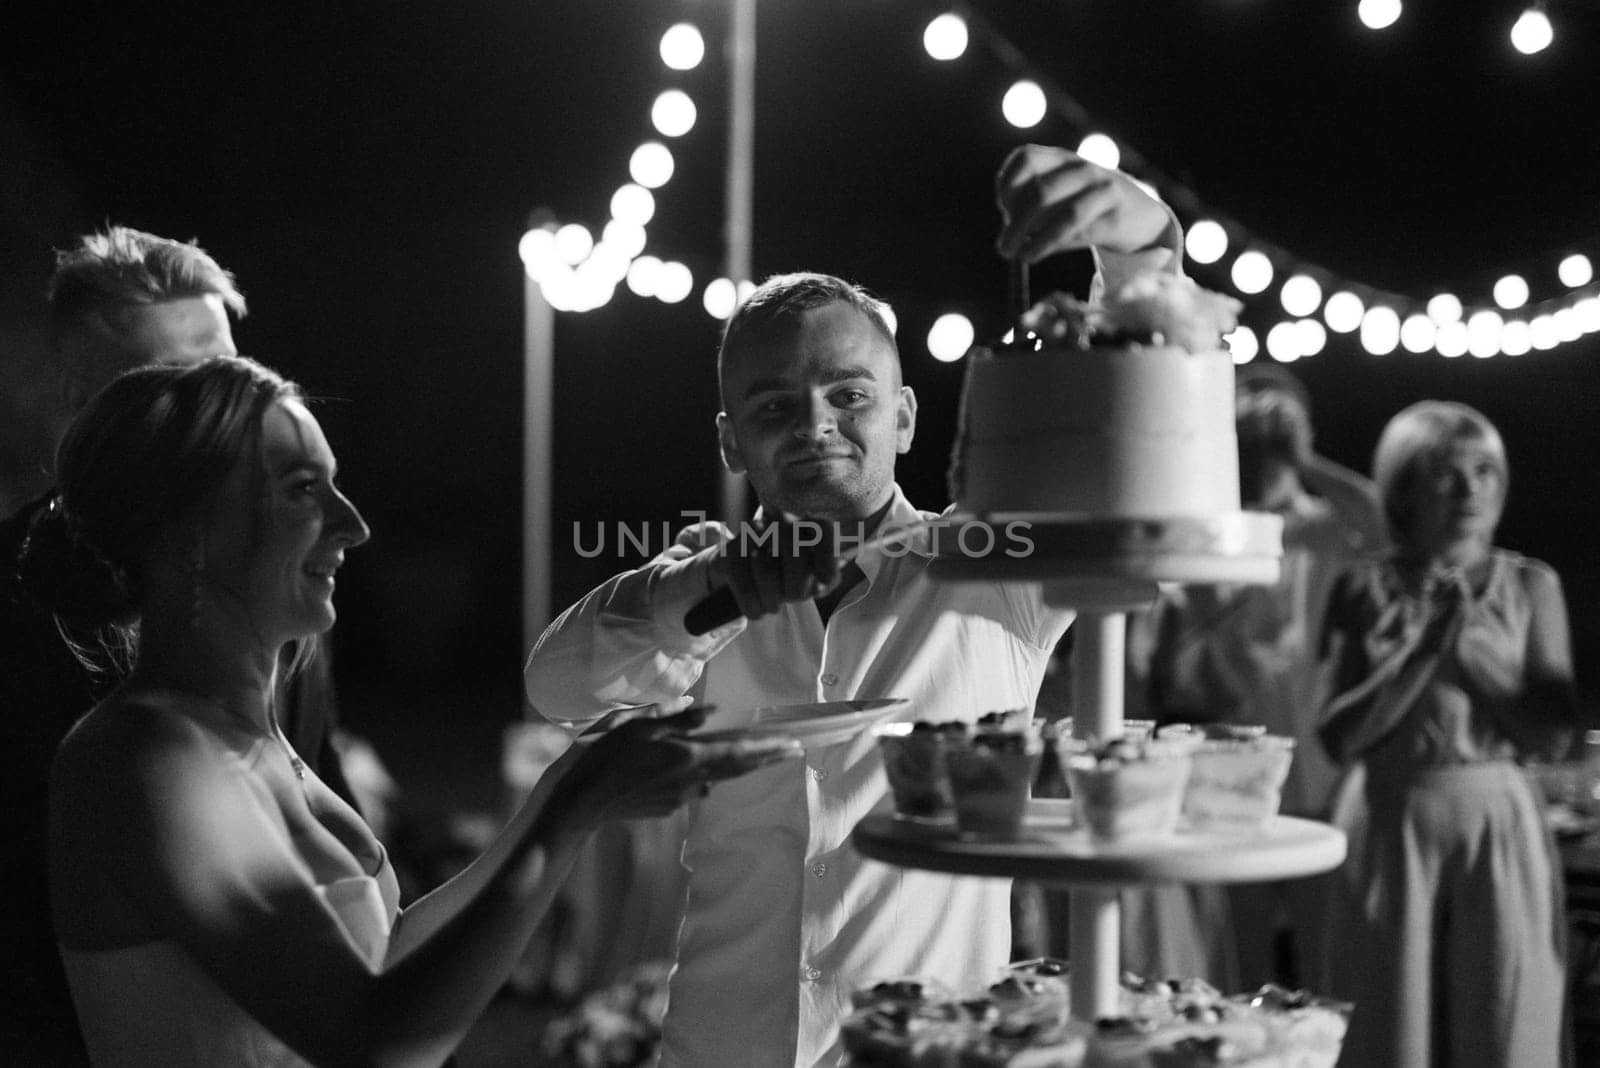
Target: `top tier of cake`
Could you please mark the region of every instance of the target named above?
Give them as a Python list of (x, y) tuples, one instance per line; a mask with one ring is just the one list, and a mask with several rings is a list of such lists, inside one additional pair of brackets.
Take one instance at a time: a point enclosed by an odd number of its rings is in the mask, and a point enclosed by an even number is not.
[(1234, 364), (1226, 350), (1190, 352), (1178, 347), (1136, 343), (1022, 352), (973, 352), (962, 395), (959, 435), (952, 458), (951, 490), (961, 509), (975, 513), (1050, 513), (1094, 519), (1200, 517), (1240, 511), (1234, 412)]

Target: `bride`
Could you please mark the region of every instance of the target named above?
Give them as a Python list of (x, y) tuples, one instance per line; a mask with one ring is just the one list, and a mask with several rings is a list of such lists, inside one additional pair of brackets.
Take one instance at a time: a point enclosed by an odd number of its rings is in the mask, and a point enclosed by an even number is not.
[(31, 531), (22, 562), (30, 590), (54, 611), (80, 651), (120, 653), (129, 672), (120, 686), (76, 725), (54, 760), (50, 797), (50, 895), (57, 937), (90, 1053), (97, 1063), (123, 1065), (436, 1064), (445, 1060), (509, 974), (582, 843), (603, 819), (660, 815), (704, 793), (710, 783), (798, 753), (792, 742), (699, 742), (686, 735), (701, 713), (636, 719), (597, 739), (574, 744), (483, 855), (461, 874), (402, 910), (385, 850), (356, 812), (325, 786), (290, 747), (273, 715), (280, 651), (333, 625), (335, 576), (347, 552), (368, 540), (369, 528), (335, 483), (335, 459), (295, 385), (248, 359), (221, 357), (191, 368), (155, 366), (132, 371), (109, 386), (78, 416), (58, 455), (59, 496)]

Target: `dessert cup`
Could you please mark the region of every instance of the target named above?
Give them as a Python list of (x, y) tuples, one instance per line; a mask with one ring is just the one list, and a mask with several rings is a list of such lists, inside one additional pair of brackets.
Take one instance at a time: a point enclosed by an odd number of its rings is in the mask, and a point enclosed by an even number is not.
[(1057, 750), (1073, 796), (1079, 823), (1086, 827), (1092, 840), (1112, 844), (1169, 837), (1176, 828), (1191, 767), (1190, 752), (1186, 744), (1160, 741), (1136, 742), (1121, 740), (1097, 746), (1080, 742)]
[(1249, 830), (1259, 827), (1278, 814), (1282, 787), (1290, 768), (1295, 742), (1293, 738), (1265, 735), (1252, 739), (1210, 739), (1199, 743), (1191, 753), (1192, 768), (1183, 803), (1183, 815), (1195, 829), (1226, 829)]
[(994, 837), (1018, 836), (1044, 748), (1039, 730), (1031, 726), (1026, 728), (978, 731), (959, 739), (947, 739), (944, 755), (958, 828), (964, 833)]
[(874, 729), (892, 796), (896, 814), (902, 818), (933, 821), (949, 820), (953, 813), (951, 790), (944, 754), (947, 738), (965, 734), (968, 728), (961, 722), (939, 723), (917, 721), (882, 724)]

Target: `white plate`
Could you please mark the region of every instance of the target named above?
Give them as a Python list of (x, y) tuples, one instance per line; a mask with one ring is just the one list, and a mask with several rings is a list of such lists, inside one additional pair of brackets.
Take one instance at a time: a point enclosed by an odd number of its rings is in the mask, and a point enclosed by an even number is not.
[(790, 737), (808, 746), (825, 746), (844, 741), (909, 705), (909, 700), (902, 698), (830, 702), (763, 707), (731, 713), (711, 712), (703, 729), (694, 733), (696, 738), (732, 740), (752, 738)]

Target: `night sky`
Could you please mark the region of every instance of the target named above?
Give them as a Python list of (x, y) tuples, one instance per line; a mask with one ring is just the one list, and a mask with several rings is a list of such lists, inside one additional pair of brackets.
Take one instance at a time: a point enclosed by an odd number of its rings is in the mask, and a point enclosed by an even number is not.
[[(533, 208), (599, 229), (659, 90), (678, 85), (697, 100), (699, 124), (673, 145), (678, 171), (658, 195), (649, 251), (688, 263), (700, 284), (720, 270), (726, 79), (723, 4), (634, 0), (164, 4), (7, 1), (0, 10), (0, 421), (7, 465), (41, 466), (39, 303), (53, 248), (105, 220), (198, 240), (238, 275), (252, 310), (236, 332), (241, 348), (297, 378), (316, 396), (349, 490), (376, 530), (341, 578), (340, 674), (448, 687), (486, 679), (516, 700), (522, 287), (515, 245)], [(1517, 3), (1413, 0), (1396, 28), (1375, 34), (1355, 21), (1355, 0), (1025, 0), (977, 5), (1041, 74), (1168, 179), (1290, 260), (1333, 276), (1422, 300), (1444, 287), (1483, 299), (1500, 273), (1522, 272), (1539, 300), (1559, 294), (1553, 264), (1568, 250), (1600, 260), (1600, 16), (1594, 4), (1552, 5), (1558, 42), (1540, 57), (1518, 57), (1503, 40)], [(1006, 271), (993, 252), (992, 172), (1008, 148), (1027, 139), (1074, 145), (1084, 133), (1055, 115), (1028, 133), (1003, 123), (998, 99), (1016, 74), (980, 31), (962, 61), (936, 65), (920, 48), (921, 27), (942, 5), (883, 0), (764, 0), (759, 11), (754, 273), (821, 269), (865, 283), (897, 308), (907, 379), (922, 400), (918, 442), (900, 472), (915, 502), (940, 507), (961, 367), (932, 362), (921, 342), (934, 315), (960, 309), (990, 338), (1005, 326)], [(556, 600), (567, 602), (617, 566), (570, 551), (573, 522), (655, 523), (716, 505), (713, 356), (718, 325), (700, 307), (697, 295), (675, 307), (620, 292), (601, 312), (559, 316), (556, 339)], [(1600, 340), (1515, 357), (1365, 356), (1348, 336), (1295, 368), (1312, 389), (1322, 450), (1363, 470), (1381, 424), (1402, 405), (1427, 396), (1464, 400), (1489, 414), (1505, 434), (1514, 474), (1501, 542), (1554, 563), (1567, 584), (1583, 688), (1593, 696), (1600, 639), (1600, 583), (1587, 522), (1600, 442), (1590, 410), (1600, 398)], [(706, 33), (707, 61), (691, 73), (668, 72), (655, 51), (663, 29), (687, 17)], [(1083, 263), (1069, 260), (1041, 273), (1040, 284), (1080, 284)], [(16, 476), (1, 489), (8, 507), (40, 481)], [(1194, 268), (1202, 283), (1226, 289), (1223, 277)], [(1270, 325), (1259, 301), (1246, 321)]]

